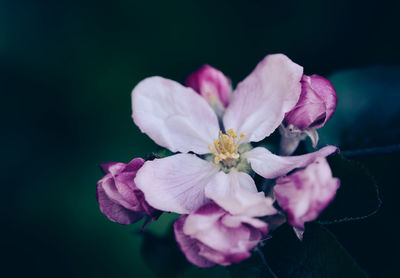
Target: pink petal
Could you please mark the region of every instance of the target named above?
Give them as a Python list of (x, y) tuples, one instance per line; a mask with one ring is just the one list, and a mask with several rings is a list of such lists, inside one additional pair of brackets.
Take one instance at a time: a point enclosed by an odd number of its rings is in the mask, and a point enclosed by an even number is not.
[(199, 244), (198, 240), (194, 239), (187, 235), (183, 233), (183, 226), (187, 217), (186, 215), (179, 217), (175, 222), (174, 225), (175, 238), (178, 243), (181, 250), (185, 255), (188, 261), (199, 267), (210, 267), (215, 265), (216, 263), (208, 260), (203, 256), (199, 255), (202, 246)]
[(158, 77), (150, 77), (140, 82), (134, 89), (132, 93), (132, 103), (133, 119), (136, 125), (159, 145), (169, 149), (173, 152), (187, 152), (192, 151), (199, 154), (204, 154), (209, 153), (208, 147), (218, 135), (219, 127), (217, 116), (213, 110), (204, 99), (190, 88), (185, 87), (174, 81)]
[(215, 164), (199, 158), (192, 154), (178, 154), (164, 158), (146, 161), (142, 168), (138, 171), (135, 181), (138, 188), (143, 191), (146, 201), (153, 207), (160, 210), (174, 212), (182, 214), (190, 213), (204, 204), (208, 201), (204, 193), (204, 187), (209, 181), (219, 170)]
[(310, 76), (303, 76), (304, 81), (308, 83), (311, 88), (324, 100), (326, 110), (325, 115), (326, 113), (323, 123), (313, 125), (312, 127), (317, 128), (321, 127), (332, 117), (337, 105), (337, 95), (335, 89), (332, 84), (329, 80), (323, 77), (314, 74)]
[(189, 261), (201, 267), (207, 267), (214, 263), (222, 265), (229, 265), (233, 263), (237, 263), (251, 256), (249, 251), (256, 246), (264, 234), (267, 230), (268, 225), (263, 221), (246, 216), (239, 216), (231, 215), (214, 203), (211, 202), (206, 204), (190, 215), (181, 217), (174, 223), (175, 232), (175, 236), (182, 250)]
[(288, 215), (288, 223), (301, 230), (304, 230), (304, 223), (315, 220), (321, 212), (333, 199), (340, 184), (340, 180), (332, 177), (332, 174), (328, 163), (325, 158), (320, 158), (308, 166), (304, 169), (296, 172), (288, 176), (278, 179), (274, 191), (277, 201), (282, 208)]
[(331, 118), (335, 110), (337, 102), (337, 96), (334, 88), (330, 81), (320, 76), (316, 75), (306, 76), (305, 74), (302, 79), (302, 91), (298, 102), (294, 108), (290, 112), (286, 114), (284, 122), (287, 126), (291, 125), (301, 130), (309, 128), (320, 128)]
[(311, 163), (319, 157), (325, 157), (337, 152), (338, 152), (338, 148), (333, 146), (327, 146), (315, 152), (297, 156), (279, 156), (272, 153), (268, 150), (266, 148), (260, 147), (255, 148), (244, 154), (243, 155), (248, 161), (251, 165), (252, 169), (258, 174), (265, 178), (270, 179), (276, 178), (280, 176), (284, 175), (293, 170), (297, 168), (301, 168), (306, 166)]
[(293, 62), (283, 54), (276, 54), (274, 55), (269, 55), (262, 60), (251, 74), (238, 85), (232, 96), (232, 100), (225, 113), (223, 118), (223, 122), (226, 130), (233, 129), (239, 133), (246, 134), (245, 140), (256, 142), (260, 141), (272, 133), (280, 124), (284, 118), (285, 114), (293, 108), (299, 99), (301, 88), (300, 82), (303, 72), (303, 68)]
[(191, 213), (192, 217), (188, 218), (187, 221), (188, 224), (185, 224), (184, 233), (194, 236), (199, 233), (203, 233), (203, 232), (207, 233), (206, 231), (213, 228), (214, 224), (227, 212), (223, 208), (219, 207), (216, 203), (212, 202), (208, 202), (208, 203), (199, 208), (195, 212)]
[(238, 227), (242, 224), (246, 224), (258, 229), (259, 230), (264, 234), (266, 235), (268, 232), (268, 227), (267, 223), (263, 221), (256, 218), (252, 218), (248, 216), (244, 215), (227, 215), (223, 217), (221, 221), (225, 226), (233, 228)]
[(158, 212), (153, 208), (148, 205), (144, 199), (142, 192), (135, 186), (134, 179), (137, 172), (144, 163), (144, 160), (140, 158), (136, 158), (127, 164), (115, 162), (116, 163), (106, 163), (101, 165), (102, 169), (107, 173), (97, 184), (97, 198), (101, 212), (107, 216), (112, 221), (125, 225), (133, 223), (139, 220), (146, 215), (153, 217), (153, 219), (157, 219)]
[(133, 211), (126, 208), (108, 197), (104, 190), (102, 186), (97, 186), (97, 198), (100, 208), (101, 212), (110, 220), (118, 223), (124, 225), (128, 225), (134, 223), (138, 221), (146, 215), (146, 213), (139, 211)]
[(103, 172), (104, 173), (106, 174), (110, 172), (109, 168), (110, 169), (113, 166), (117, 164), (119, 164), (119, 162), (106, 162), (102, 163), (99, 165), (101, 169)]
[(193, 89), (206, 99), (205, 100), (213, 107), (215, 111), (222, 111), (228, 106), (230, 98), (232, 92), (232, 88), (230, 80), (220, 71), (208, 65), (204, 65), (198, 70), (190, 75), (186, 80), (185, 84)]
[(273, 202), (271, 198), (266, 198), (263, 192), (257, 192), (257, 189), (253, 179), (248, 174), (243, 172), (239, 172), (234, 169), (232, 169), (229, 174), (222, 172), (220, 172), (214, 176), (212, 180), (206, 185), (205, 192), (206, 196), (216, 202), (220, 206), (230, 213), (237, 215), (244, 215), (256, 217), (275, 214), (277, 212), (273, 206)]
[(197, 239), (204, 244), (220, 252), (227, 253), (247, 252), (248, 250), (246, 247), (239, 244), (238, 240), (251, 238), (250, 237), (251, 232), (249, 228), (243, 225), (234, 228), (225, 226), (221, 221), (226, 212), (223, 210), (214, 214), (206, 215), (194, 213), (189, 215), (186, 219), (183, 229), (184, 233), (192, 237)]
[[(141, 204), (132, 190), (129, 189), (128, 185), (124, 184), (117, 186), (117, 182), (116, 182), (114, 177), (107, 176), (99, 181), (99, 186), (101, 186), (104, 193), (107, 195), (108, 199), (130, 210), (137, 211), (142, 210)], [(132, 180), (135, 179), (133, 175)]]

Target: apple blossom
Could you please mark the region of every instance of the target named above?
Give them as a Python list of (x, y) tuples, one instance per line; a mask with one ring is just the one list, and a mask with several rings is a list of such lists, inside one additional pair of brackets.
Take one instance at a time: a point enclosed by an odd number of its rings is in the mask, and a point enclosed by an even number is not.
[(241, 214), (250, 208), (258, 216), (268, 215), (273, 212), (270, 198), (266, 198), (262, 192), (258, 192), (255, 182), (250, 175), (252, 170), (266, 179), (273, 179), (286, 174), (294, 169), (304, 167), (319, 157), (325, 157), (337, 151), (335, 146), (327, 146), (315, 152), (303, 155), (286, 157), (275, 155), (262, 146), (251, 149), (250, 142), (259, 142), (271, 134), (282, 122), (286, 114), (294, 108), (301, 94), (301, 81), (304, 69), (282, 54), (266, 56), (257, 66), (254, 71), (241, 82), (234, 91), (223, 114), (217, 115), (205, 98), (189, 87), (185, 87), (174, 81), (158, 77), (150, 77), (140, 82), (132, 91), (132, 116), (136, 125), (160, 146), (178, 153), (168, 157), (145, 162), (136, 175), (135, 184), (144, 193), (146, 201), (156, 209), (184, 214), (192, 213), (205, 204), (212, 200), (228, 212), (234, 214)]

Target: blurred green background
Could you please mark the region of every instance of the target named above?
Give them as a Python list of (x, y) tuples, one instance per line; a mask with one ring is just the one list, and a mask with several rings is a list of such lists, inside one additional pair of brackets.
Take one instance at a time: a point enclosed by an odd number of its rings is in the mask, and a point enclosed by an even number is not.
[[(156, 147), (131, 121), (130, 92), (139, 81), (148, 76), (158, 75), (183, 82), (186, 76), (205, 62), (222, 70), (236, 83), (243, 79), (266, 54), (281, 52), (305, 68), (305, 73), (327, 76), (339, 70), (374, 65), (396, 65), (400, 64), (399, 18), (398, 13), (400, 6), (397, 1), (319, 1), (204, 0), (200, 1), (24, 1), (0, 0), (0, 91), (2, 95), (2, 127), (1, 131), (2, 167), (1, 237), (3, 257), (1, 271), (7, 277), (155, 277), (156, 273), (140, 256), (141, 237), (131, 232), (139, 230), (140, 224), (125, 227), (109, 221), (100, 213), (95, 196), (96, 182), (103, 176), (96, 165), (105, 161), (127, 162), (138, 156), (143, 157)], [(387, 157), (371, 157), (362, 159), (373, 171), (381, 188), (385, 206), (377, 215), (363, 222), (340, 224), (330, 228), (363, 268), (374, 277), (389, 277), (397, 268), (399, 242), (393, 221), (398, 218), (396, 202), (399, 193), (398, 182), (391, 173), (398, 170), (398, 153)], [(173, 216), (164, 215), (159, 222), (150, 224), (149, 230), (161, 235), (166, 232)], [(188, 267), (180, 276), (220, 276), (223, 270), (198, 270)]]

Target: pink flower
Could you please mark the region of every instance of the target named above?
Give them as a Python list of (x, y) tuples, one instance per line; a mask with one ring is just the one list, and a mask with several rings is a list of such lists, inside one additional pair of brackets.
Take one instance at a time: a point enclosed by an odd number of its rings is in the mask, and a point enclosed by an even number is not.
[(181, 216), (174, 224), (175, 237), (178, 243), (180, 248), (190, 262), (200, 267), (210, 267), (216, 264), (227, 265), (239, 262), (251, 256), (249, 251), (256, 246), (263, 236), (267, 234), (268, 230), (268, 225), (263, 221), (247, 216), (232, 215), (228, 213), (214, 203), (208, 203), (200, 208), (192, 214)]
[(303, 75), (301, 82), (302, 88), (300, 98), (296, 105), (285, 117), (284, 122), (287, 127), (291, 125), (301, 130), (309, 128), (320, 128), (332, 117), (337, 105), (337, 96), (334, 88), (330, 81), (320, 76), (314, 74), (310, 76)]
[(328, 162), (323, 158), (319, 158), (313, 163), (309, 165), (304, 169), (298, 171), (288, 176), (284, 177), (278, 179), (274, 189), (276, 199), (281, 208), (287, 213), (289, 225), (304, 231), (304, 223), (315, 220), (324, 208), (326, 208), (333, 199), (340, 184), (340, 180), (337, 178), (333, 178)]
[(226, 107), (228, 106), (232, 91), (232, 86), (230, 80), (220, 71), (208, 65), (204, 65), (197, 71), (191, 74), (186, 80), (185, 84), (190, 87), (206, 99), (206, 100), (211, 106), (214, 110), (219, 116), (223, 113)]
[(164, 158), (147, 161), (138, 172), (135, 181), (138, 188), (143, 191), (147, 202), (156, 209), (184, 214), (193, 212), (203, 205), (212, 200), (230, 213), (241, 214), (251, 207), (252, 213), (258, 216), (268, 215), (272, 212), (270, 199), (258, 191), (254, 181), (248, 173), (252, 170), (265, 178), (272, 179), (284, 175), (295, 168), (304, 167), (319, 157), (324, 157), (337, 151), (336, 147), (328, 146), (316, 152), (299, 156), (283, 157), (275, 155), (262, 146), (251, 149), (250, 142), (259, 142), (272, 133), (282, 122), (286, 113), (293, 109), (300, 97), (303, 68), (281, 54), (266, 56), (250, 75), (237, 86), (224, 113), (219, 117), (204, 98), (190, 88), (173, 81), (159, 77), (150, 77), (140, 82), (132, 91), (132, 100), (133, 120), (138, 127), (159, 145), (179, 154)]
[(97, 184), (97, 200), (98, 200), (101, 212), (110, 220), (125, 225), (137, 222), (138, 221), (145, 216), (150, 216), (155, 220), (159, 214), (159, 212), (150, 206), (145, 200), (143, 194), (136, 186), (134, 182), (134, 179), (138, 170), (143, 166), (144, 160), (140, 158), (136, 158), (127, 164), (115, 162), (111, 162), (102, 164), (101, 167), (106, 174)]
[(282, 136), (281, 149), (281, 154), (289, 155), (295, 151), (300, 141), (309, 136), (315, 149), (318, 142), (318, 134), (316, 129), (321, 128), (332, 116), (336, 108), (337, 102), (337, 96), (334, 88), (330, 81), (320, 76), (314, 74), (310, 76), (303, 75), (301, 81), (302, 87), (300, 97), (298, 102), (292, 110), (286, 114), (280, 130)]

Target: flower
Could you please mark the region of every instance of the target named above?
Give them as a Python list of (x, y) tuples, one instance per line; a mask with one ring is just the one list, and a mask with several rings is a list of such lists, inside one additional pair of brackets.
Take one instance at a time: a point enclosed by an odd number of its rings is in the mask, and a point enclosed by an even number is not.
[(158, 77), (150, 77), (140, 82), (132, 91), (132, 116), (136, 125), (160, 146), (179, 153), (171, 156), (146, 162), (138, 172), (135, 181), (138, 188), (143, 191), (146, 201), (152, 206), (160, 210), (186, 214), (193, 212), (203, 205), (212, 200), (230, 213), (241, 214), (250, 207), (257, 216), (267, 215), (272, 212), (270, 199), (259, 193), (253, 179), (248, 173), (251, 169), (264, 178), (271, 179), (281, 176), (296, 168), (304, 167), (319, 157), (324, 157), (338, 151), (335, 146), (327, 146), (315, 152), (299, 156), (283, 157), (274, 154), (262, 147), (251, 148), (249, 142), (259, 142), (272, 133), (282, 122), (286, 113), (293, 109), (300, 98), (303, 69), (284, 55), (277, 54), (265, 57), (245, 80), (238, 84), (224, 113), (220, 117), (216, 114), (206, 100), (191, 88), (185, 87), (174, 81)]
[(315, 74), (310, 76), (303, 75), (301, 82), (302, 88), (299, 100), (295, 107), (285, 116), (284, 122), (287, 127), (291, 125), (301, 130), (309, 128), (320, 128), (332, 117), (337, 105), (337, 95), (331, 81)]
[(204, 65), (197, 71), (193, 73), (189, 76), (185, 82), (186, 85), (191, 88), (204, 97), (218, 115), (222, 115), (225, 109), (228, 105), (232, 92), (232, 86), (230, 80), (220, 71), (208, 65)]
[(216, 264), (227, 265), (239, 262), (251, 256), (249, 251), (256, 246), (263, 236), (267, 234), (268, 230), (268, 224), (260, 220), (246, 216), (231, 215), (214, 203), (208, 203), (189, 215), (184, 215), (177, 219), (174, 224), (175, 237), (181, 250), (190, 262), (200, 267), (210, 267)]
[(279, 205), (286, 213), (288, 217), (288, 223), (297, 229), (304, 230), (304, 223), (315, 220), (324, 208), (326, 208), (333, 199), (340, 184), (340, 180), (333, 177), (328, 162), (323, 158), (318, 158), (316, 161), (309, 165), (304, 169), (298, 171), (288, 176), (279, 178), (274, 188), (274, 194)]
[(145, 216), (149, 216), (154, 220), (158, 217), (159, 212), (149, 205), (145, 200), (142, 192), (135, 186), (134, 179), (138, 170), (143, 166), (144, 160), (140, 158), (136, 158), (127, 164), (115, 162), (102, 163), (100, 166), (106, 175), (97, 183), (97, 199), (102, 213), (110, 220), (125, 225), (135, 223)]
[(300, 141), (309, 136), (315, 149), (318, 142), (318, 134), (316, 129), (320, 128), (332, 117), (337, 105), (337, 96), (334, 88), (330, 81), (320, 76), (314, 74), (310, 76), (303, 75), (301, 81), (302, 88), (299, 100), (298, 102), (292, 110), (286, 114), (280, 130), (282, 136), (281, 149), (281, 154), (289, 155), (295, 151)]

